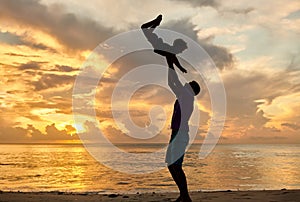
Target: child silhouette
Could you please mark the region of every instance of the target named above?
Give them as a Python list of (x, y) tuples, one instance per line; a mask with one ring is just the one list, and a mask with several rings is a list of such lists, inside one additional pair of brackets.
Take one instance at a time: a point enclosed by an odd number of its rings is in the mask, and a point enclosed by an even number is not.
[(154, 49), (154, 52), (165, 57), (166, 57), (167, 62), (169, 67), (173, 68), (174, 70), (174, 63), (183, 73), (187, 73), (186, 69), (182, 67), (182, 66), (179, 62), (176, 56), (176, 54), (182, 53), (186, 48), (187, 50), (187, 45), (185, 41), (181, 39), (178, 39), (174, 40), (173, 45), (170, 45), (166, 43), (154, 33), (155, 28), (160, 25), (160, 23), (162, 19), (162, 15), (159, 15), (153, 20), (142, 25), (141, 27), (144, 34), (149, 42), (150, 42)]

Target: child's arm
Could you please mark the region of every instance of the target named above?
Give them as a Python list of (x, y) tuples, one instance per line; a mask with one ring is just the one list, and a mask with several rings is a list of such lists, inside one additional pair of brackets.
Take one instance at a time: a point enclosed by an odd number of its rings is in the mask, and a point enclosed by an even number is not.
[(186, 69), (182, 67), (177, 58), (176, 55), (172, 55), (172, 56), (169, 55), (167, 56), (166, 57), (169, 68), (170, 68), (174, 70), (174, 65), (172, 64), (175, 64), (183, 73), (187, 73), (187, 70)]
[(179, 61), (175, 55), (174, 59), (174, 63), (183, 73), (187, 73), (187, 70), (183, 67), (181, 65), (179, 62)]

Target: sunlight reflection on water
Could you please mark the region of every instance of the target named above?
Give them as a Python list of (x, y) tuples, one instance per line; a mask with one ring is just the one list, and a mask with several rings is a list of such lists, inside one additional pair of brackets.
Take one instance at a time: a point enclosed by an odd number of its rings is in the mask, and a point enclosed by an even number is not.
[[(0, 147), (0, 190), (25, 191), (51, 191), (55, 190), (64, 191), (80, 191), (125, 192), (152, 192), (177, 191), (176, 187), (169, 174), (166, 168), (158, 172), (137, 175), (120, 173), (103, 166), (92, 158), (81, 145), (10, 145), (2, 144)], [(208, 158), (202, 160), (198, 159), (198, 154), (200, 145), (193, 145), (187, 153), (185, 159), (184, 166), (188, 179), (190, 190), (217, 190), (238, 189), (242, 190), (265, 189), (300, 189), (300, 145), (295, 144), (293, 145), (218, 145)], [(122, 145), (120, 147), (130, 152), (151, 152), (164, 146), (162, 145), (138, 145)]]

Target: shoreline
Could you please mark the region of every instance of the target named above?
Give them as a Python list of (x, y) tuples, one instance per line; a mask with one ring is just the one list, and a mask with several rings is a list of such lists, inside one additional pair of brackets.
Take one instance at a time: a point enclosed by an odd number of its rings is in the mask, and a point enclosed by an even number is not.
[[(12, 192), (0, 191), (0, 202), (9, 201), (35, 202), (54, 201), (62, 202), (69, 201), (85, 201), (89, 202), (96, 201), (113, 201), (117, 202), (126, 201), (142, 201), (147, 202), (162, 201), (175, 201), (179, 194), (175, 192), (149, 193), (123, 194), (107, 194), (96, 192), (61, 192), (57, 191), (43, 192)], [(249, 202), (260, 201), (293, 202), (300, 201), (300, 189), (293, 190), (285, 189), (280, 190), (260, 190), (238, 191), (233, 191), (229, 190), (225, 191), (204, 191), (192, 192), (190, 193), (192, 200), (196, 202), (200, 201), (205, 202), (237, 202), (241, 202), (245, 201)]]

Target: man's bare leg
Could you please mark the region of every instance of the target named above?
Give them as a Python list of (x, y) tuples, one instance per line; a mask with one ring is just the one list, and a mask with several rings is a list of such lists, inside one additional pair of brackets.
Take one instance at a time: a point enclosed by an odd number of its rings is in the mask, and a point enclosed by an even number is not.
[(176, 201), (188, 202), (192, 202), (192, 201), (189, 195), (188, 191), (186, 178), (185, 174), (180, 165), (176, 165), (174, 164), (169, 166), (168, 167), (168, 168), (172, 176), (180, 191), (180, 195), (178, 199)]

